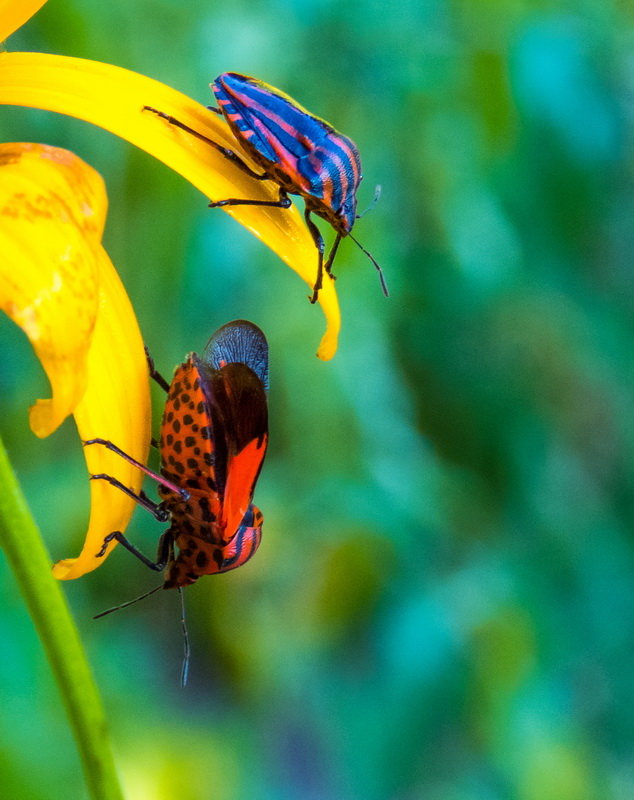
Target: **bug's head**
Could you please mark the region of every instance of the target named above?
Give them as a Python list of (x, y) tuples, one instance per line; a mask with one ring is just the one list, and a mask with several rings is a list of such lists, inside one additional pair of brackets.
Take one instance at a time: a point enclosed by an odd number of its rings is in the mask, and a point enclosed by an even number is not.
[(329, 220), (333, 226), (342, 236), (346, 236), (350, 233), (357, 217), (356, 211), (357, 203), (355, 194), (349, 194), (348, 196), (339, 208)]
[(191, 585), (197, 581), (200, 576), (192, 572), (188, 563), (184, 560), (179, 560), (180, 556), (170, 561), (164, 574), (164, 581), (163, 588), (167, 589)]

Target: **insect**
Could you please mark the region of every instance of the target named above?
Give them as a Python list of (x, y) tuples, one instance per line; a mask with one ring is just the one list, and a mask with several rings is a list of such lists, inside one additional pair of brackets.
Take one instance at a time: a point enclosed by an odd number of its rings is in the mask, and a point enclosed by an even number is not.
[[(253, 205), (287, 208), (292, 204), (287, 194), (300, 195), (305, 201), (304, 217), (318, 252), (318, 267), (311, 302), (315, 303), (322, 285), (324, 272), (333, 277), (331, 269), (341, 238), (349, 236), (370, 259), (378, 272), (384, 294), (388, 296), (388, 289), (380, 266), (372, 256), (351, 234), (357, 215), (357, 191), (362, 178), (360, 156), (353, 141), (335, 130), (328, 122), (313, 115), (286, 94), (260, 80), (237, 73), (229, 72), (222, 74), (210, 85), (219, 105), (208, 109), (224, 116), (238, 144), (262, 170), (261, 174), (251, 169), (238, 154), (206, 137), (168, 114), (148, 106), (143, 107), (211, 145), (248, 175), (258, 180), (272, 180), (279, 185), (279, 200), (267, 201), (232, 198), (211, 202), (210, 207)], [(328, 256), (324, 263), (324, 239), (311, 217), (312, 212), (325, 220), (335, 229), (336, 237)]]
[(268, 444), (268, 346), (262, 330), (248, 321), (238, 320), (222, 326), (211, 338), (202, 354), (191, 353), (175, 372), (170, 386), (157, 371), (149, 358), (151, 376), (168, 392), (158, 445), (161, 459), (160, 474), (153, 472), (105, 439), (90, 439), (85, 445), (102, 445), (115, 452), (156, 480), (161, 501), (156, 504), (142, 492), (138, 495), (110, 475), (92, 474), (91, 479), (105, 480), (132, 497), (160, 521), (171, 523), (160, 539), (156, 561), (151, 561), (118, 531), (108, 534), (97, 557), (104, 557), (108, 542), (116, 540), (154, 571), (165, 571), (163, 589), (179, 588), (192, 584), (203, 575), (221, 573), (237, 568), (250, 559), (260, 544), (263, 515), (251, 502)]

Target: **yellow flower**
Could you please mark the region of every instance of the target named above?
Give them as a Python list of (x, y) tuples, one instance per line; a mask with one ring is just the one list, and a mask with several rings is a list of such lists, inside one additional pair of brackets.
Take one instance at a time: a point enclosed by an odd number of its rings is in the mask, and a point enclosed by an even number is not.
[[(39, 437), (48, 435), (72, 412), (82, 438), (108, 438), (141, 463), (146, 461), (150, 432), (149, 388), (142, 339), (129, 299), (101, 243), (107, 203), (103, 181), (95, 171), (70, 152), (38, 144), (0, 144), (0, 306), (27, 334), (51, 381), (52, 399), (38, 401), (30, 410), (30, 426)], [(0, 103), (35, 107), (74, 116), (105, 128), (149, 152), (189, 180), (211, 199), (234, 197), (276, 199), (279, 191), (272, 183), (253, 180), (209, 146), (141, 109), (146, 105), (158, 108), (227, 147), (236, 147), (226, 122), (194, 101), (159, 82), (117, 67), (88, 60), (37, 53), (1, 53), (0, 58)], [(317, 259), (314, 243), (296, 209), (238, 206), (224, 209), (271, 248), (313, 288)], [(91, 482), (91, 514), (86, 541), (79, 557), (58, 562), (53, 569), (56, 578), (73, 579), (97, 567), (104, 560), (95, 558), (108, 532), (125, 529), (134, 508), (134, 502), (102, 480)], [(84, 450), (90, 473), (107, 473), (139, 492), (142, 473), (101, 446)], [(326, 360), (334, 355), (341, 320), (333, 281), (326, 279), (319, 300), (328, 324), (317, 355)], [(0, 0), (0, 40), (4, 39), (43, 5), (45, 0)]]
[[(76, 117), (111, 131), (159, 159), (184, 177), (212, 200), (240, 197), (277, 201), (280, 188), (268, 181), (258, 181), (250, 177), (213, 148), (143, 109), (146, 105), (159, 109), (229, 149), (235, 149), (236, 143), (225, 120), (188, 97), (162, 83), (125, 69), (94, 61), (40, 53), (18, 53), (0, 52), (0, 103), (40, 108)], [(228, 206), (223, 209), (264, 242), (304, 279), (312, 291), (317, 269), (317, 252), (311, 236), (295, 206), (285, 209), (250, 206)], [(333, 280), (326, 278), (319, 294), (319, 302), (326, 317), (327, 329), (316, 355), (325, 360), (331, 359), (336, 350), (340, 321), (340, 314)], [(31, 4), (33, 14), (43, 3), (39, 0), (3, 0), (11, 8), (17, 4), (22, 11)], [(13, 31), (6, 29), (0, 0), (0, 41)], [(258, 172), (257, 165), (249, 163)]]
[[(142, 339), (133, 310), (118, 276), (100, 241), (106, 218), (107, 200), (102, 178), (71, 152), (42, 145), (6, 142), (0, 145), (0, 306), (26, 333), (51, 382), (52, 399), (37, 401), (30, 411), (30, 424), (36, 435), (46, 437), (72, 412), (82, 439), (101, 437), (114, 441), (135, 459), (145, 462), (150, 438), (150, 408), (148, 374)], [(91, 482), (91, 516), (85, 544), (80, 557), (59, 562), (53, 569), (57, 578), (75, 578), (97, 567), (103, 560), (95, 557), (109, 531), (126, 528), (135, 503), (103, 481)], [(85, 448), (89, 472), (111, 474), (138, 492), (141, 485), (141, 473), (102, 447)]]

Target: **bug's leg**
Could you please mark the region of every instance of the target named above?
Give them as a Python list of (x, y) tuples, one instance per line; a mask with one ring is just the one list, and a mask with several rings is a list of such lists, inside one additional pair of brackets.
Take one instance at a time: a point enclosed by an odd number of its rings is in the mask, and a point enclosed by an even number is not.
[(324, 240), (317, 226), (310, 217), (310, 209), (305, 209), (304, 214), (305, 220), (318, 251), (318, 266), (317, 277), (313, 289), (313, 294), (309, 299), (313, 305), (317, 300), (319, 291), (322, 287), (323, 272)]
[[(160, 537), (156, 562), (153, 562), (128, 541), (120, 531), (115, 531), (105, 536), (102, 548), (96, 557), (104, 557), (109, 542), (116, 541), (121, 544), (144, 564), (154, 571), (162, 571), (170, 560), (173, 560), (174, 552), (173, 537), (170, 528)], [(148, 597), (164, 587), (164, 582), (137, 597), (95, 615), (92, 619), (97, 619), (116, 611), (120, 610)]]
[(336, 279), (336, 276), (332, 273), (331, 268), (340, 243), (342, 237), (342, 233), (338, 233), (336, 238), (331, 249), (327, 259), (324, 265), (324, 270), (331, 278)]
[(220, 116), (223, 116), (222, 110), (217, 107), (213, 106), (206, 106), (207, 110), (211, 111), (216, 114)]
[(284, 189), (280, 188), (279, 193), (279, 199), (276, 201), (267, 201), (233, 198), (208, 203), (208, 208), (214, 208), (218, 207), (244, 205), (255, 206), (264, 206), (286, 208), (290, 207), (291, 201)]
[(162, 375), (156, 370), (154, 361), (146, 344), (144, 349), (150, 377), (152, 379), (167, 393), (169, 392), (170, 385)]
[[(167, 393), (169, 393), (170, 385), (158, 370), (156, 370), (153, 358), (150, 353), (149, 348), (145, 344), (144, 349), (150, 377), (152, 379)], [(158, 440), (152, 437), (150, 441), (151, 446), (157, 449), (160, 447)]]
[(162, 504), (153, 502), (143, 491), (137, 495), (134, 491), (112, 476), (101, 473), (91, 475), (89, 480), (104, 480), (114, 487), (121, 491), (148, 511), (160, 522), (166, 522), (169, 518), (169, 514)]
[(144, 106), (142, 111), (150, 111), (168, 122), (172, 125), (192, 135), (213, 147), (226, 158), (231, 161), (244, 172), (256, 180), (265, 180), (269, 178), (266, 174), (261, 175), (252, 170), (239, 156), (230, 149), (223, 146), (205, 136), (174, 117), (152, 107), (148, 106)]
[(136, 467), (153, 479), (170, 490), (180, 495), (186, 502), (190, 496), (188, 491), (178, 486), (134, 459), (108, 440), (100, 438), (96, 438), (83, 441), (83, 445), (87, 446), (95, 444), (100, 444), (120, 456), (129, 463)]
[(104, 556), (106, 552), (107, 546), (111, 541), (116, 541), (122, 545), (146, 566), (154, 571), (162, 572), (165, 567), (173, 551), (173, 537), (171, 531), (167, 530), (160, 538), (158, 548), (156, 561), (153, 561), (132, 544), (128, 540), (120, 531), (115, 531), (105, 536), (101, 550), (97, 553), (96, 557), (100, 558)]
[[(162, 504), (161, 503), (157, 504), (153, 502), (146, 493), (142, 490), (139, 493), (139, 497), (143, 500), (153, 504), (157, 506), (162, 506)], [(159, 520), (162, 521), (167, 521), (168, 518), (169, 520), (169, 513), (165, 511), (165, 520)]]

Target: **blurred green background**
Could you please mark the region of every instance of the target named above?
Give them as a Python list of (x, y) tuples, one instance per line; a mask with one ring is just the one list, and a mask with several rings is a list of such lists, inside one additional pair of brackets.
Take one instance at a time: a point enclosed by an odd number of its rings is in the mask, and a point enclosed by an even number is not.
[[(383, 299), (373, 267), (350, 242), (343, 242), (336, 265), (344, 325), (338, 355), (328, 364), (314, 358), (324, 319), (306, 300), (307, 287), (267, 249), (179, 177), (132, 146), (77, 120), (32, 110), (3, 108), (0, 117), (2, 140), (46, 142), (73, 150), (105, 175), (111, 206), (105, 242), (137, 310), (144, 337), (164, 374), (227, 320), (246, 316), (267, 331), (271, 349), (271, 448), (255, 497), (265, 516), (263, 545), (244, 569), (202, 581), (186, 592), (193, 656), (189, 687), (177, 685), (182, 651), (177, 594), (164, 592), (118, 615), (94, 622), (91, 615), (155, 585), (156, 577), (119, 548), (100, 570), (65, 586), (103, 694), (128, 799), (193, 800), (571, 800), (634, 797), (634, 354), (634, 224), (634, 8), (617, 0), (402, 0), (394, 4), (365, 0), (206, 0), (53, 0), (9, 42), (9, 49), (39, 50), (106, 61), (147, 74), (210, 104), (209, 81), (227, 69), (253, 74), (282, 89), (357, 141), (365, 167), (359, 207), (370, 202), (375, 184), (383, 185), (382, 200), (354, 231), (384, 266), (392, 297)], [(47, 663), (6, 564), (2, 560), (0, 775), (3, 796), (39, 800), (86, 797), (79, 762)], [(54, 560), (78, 553), (89, 511), (85, 463), (71, 422), (44, 442), (29, 433), (25, 408), (49, 388), (22, 334), (5, 319), (0, 322), (2, 433)], [(137, 510), (128, 534), (150, 554), (162, 528)], [(155, 391), (155, 430), (161, 417), (160, 392)]]

